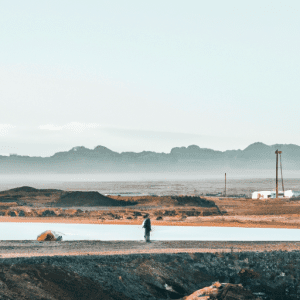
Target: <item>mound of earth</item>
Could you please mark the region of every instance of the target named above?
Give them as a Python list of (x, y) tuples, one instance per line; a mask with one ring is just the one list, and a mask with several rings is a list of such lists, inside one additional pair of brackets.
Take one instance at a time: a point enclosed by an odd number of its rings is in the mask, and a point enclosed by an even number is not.
[(56, 206), (84, 206), (120, 206), (133, 205), (134, 203), (135, 202), (121, 201), (115, 200), (111, 198), (107, 197), (103, 195), (98, 192), (89, 192), (76, 191), (72, 192), (66, 192), (62, 195), (61, 196), (56, 203)]
[(57, 189), (38, 189), (27, 186), (16, 188), (5, 191), (0, 192), (0, 203), (9, 203), (14, 202), (14, 204), (22, 205), (41, 206), (46, 205), (67, 207), (72, 206), (121, 206), (132, 205), (137, 204), (133, 201), (119, 201), (105, 196), (97, 192), (85, 192), (79, 191), (69, 192)]
[(123, 200), (136, 202), (138, 206), (157, 207), (161, 207), (170, 206), (168, 207), (183, 206), (203, 207), (210, 208), (218, 208), (214, 201), (205, 199), (198, 196), (135, 196), (131, 197), (125, 196), (110, 196), (110, 197), (119, 201)]
[(209, 207), (216, 207), (216, 205), (214, 201), (201, 198), (202, 197), (194, 196), (172, 196), (171, 198), (177, 201), (178, 205), (187, 205), (192, 206)]
[(40, 195), (44, 194), (45, 195), (53, 193), (62, 192), (64, 191), (57, 189), (37, 189), (32, 187), (26, 186), (22, 186), (22, 187), (10, 189), (5, 191), (1, 191), (0, 193), (0, 197), (5, 195), (18, 196), (20, 197), (25, 196), (29, 194), (31, 195), (35, 195), (39, 194)]
[(113, 300), (128, 300), (132, 299), (124, 295), (124, 294), (113, 289), (107, 289), (98, 282), (86, 277), (81, 276), (62, 267), (43, 264), (39, 265), (21, 264), (23, 265), (0, 265), (0, 282), (1, 288), (0, 295), (1, 299), (10, 299), (21, 300), (30, 299), (43, 300), (47, 299), (82, 300), (94, 300), (98, 299)]
[(31, 203), (35, 203), (37, 198), (41, 203), (56, 201), (55, 200), (65, 191), (54, 189), (38, 189), (27, 186), (22, 186), (24, 187), (14, 188), (9, 190), (3, 191), (0, 192), (0, 202), (16, 202), (19, 204)]
[(219, 210), (214, 201), (201, 198), (197, 196), (136, 196), (132, 197), (110, 196), (105, 196), (95, 191), (65, 191), (57, 189), (38, 189), (27, 186), (16, 188), (0, 192), (0, 203), (13, 203), (19, 205), (25, 205), (39, 207), (43, 207), (47, 206), (58, 207), (87, 206), (104, 206), (108, 207), (113, 206), (118, 206), (122, 207), (131, 205), (153, 207), (157, 208), (162, 207), (188, 206), (210, 208)]
[(37, 189), (32, 187), (26, 186), (21, 186), (23, 187), (15, 188), (11, 189), (6, 192), (13, 193), (18, 193), (20, 192), (23, 193), (21, 192), (28, 193), (40, 191)]

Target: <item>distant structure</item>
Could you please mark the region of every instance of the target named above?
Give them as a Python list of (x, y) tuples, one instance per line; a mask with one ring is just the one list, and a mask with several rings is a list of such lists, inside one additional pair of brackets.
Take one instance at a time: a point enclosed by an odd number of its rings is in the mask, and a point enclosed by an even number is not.
[[(276, 157), (276, 187), (275, 191), (257, 191), (252, 193), (252, 199), (259, 199), (278, 198), (289, 198), (296, 197), (300, 196), (300, 192), (289, 190), (285, 191), (284, 188), (282, 170), (282, 166), (281, 157), (282, 151), (277, 150), (275, 151)], [(280, 165), (281, 173), (282, 187), (282, 191), (278, 191), (278, 155), (280, 155)]]
[(225, 190), (224, 195), (226, 198), (226, 172), (225, 175)]
[[(278, 150), (278, 148), (275, 152), (276, 156), (276, 198), (280, 197), (279, 196), (278, 189), (278, 154), (280, 154), (280, 164), (281, 162), (281, 154), (283, 152)], [(282, 180), (282, 186), (283, 184), (283, 178)], [(281, 166), (281, 171), (282, 169), (282, 164)], [(283, 187), (283, 191), (284, 193), (284, 189)], [(282, 175), (282, 170), (281, 173)]]
[(278, 195), (278, 197), (276, 197), (276, 191), (257, 191), (252, 193), (252, 199), (267, 199), (272, 198), (270, 199), (279, 198), (291, 198), (300, 196), (300, 191), (296, 191), (288, 190), (286, 191), (277, 191)]

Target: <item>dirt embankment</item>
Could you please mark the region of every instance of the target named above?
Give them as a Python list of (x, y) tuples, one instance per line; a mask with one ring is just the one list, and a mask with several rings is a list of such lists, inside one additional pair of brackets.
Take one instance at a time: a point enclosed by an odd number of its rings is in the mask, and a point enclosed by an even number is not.
[(159, 254), (149, 254), (106, 256), (85, 256), (0, 259), (0, 296), (4, 299), (133, 299), (180, 299), (193, 293), (197, 290), (209, 286), (216, 281), (241, 284), (252, 293), (260, 295), (261, 299), (285, 300), (300, 299), (300, 271), (299, 252), (279, 252), (257, 253), (253, 252), (231, 253), (221, 253)]
[(193, 217), (219, 215), (222, 214), (213, 201), (191, 196), (165, 196), (161, 197), (155, 196), (133, 197), (108, 197), (96, 192), (68, 192), (60, 190), (38, 189), (27, 187), (22, 187), (2, 192), (0, 194), (0, 205), (0, 212), (1, 220), (3, 221), (10, 217), (15, 217), (14, 221), (19, 217), (24, 219), (19, 221), (24, 221), (29, 218), (56, 218), (52, 221), (62, 221), (68, 219), (76, 220), (80, 223), (87, 222), (104, 222), (117, 221), (122, 223), (131, 224), (140, 223), (144, 216), (149, 216), (152, 220), (163, 221), (181, 221), (187, 218)]
[(11, 189), (9, 190), (0, 192), (0, 202), (7, 203), (12, 202), (16, 202), (20, 205), (39, 207), (44, 206), (71, 207), (69, 206), (121, 206), (134, 205), (135, 203), (128, 201), (122, 201), (124, 200), (117, 201), (111, 198), (105, 196), (97, 192), (66, 191), (53, 189), (36, 189), (31, 187), (23, 186), (23, 187)]
[(112, 196), (108, 197), (103, 195), (98, 192), (82, 191), (68, 191), (49, 189), (37, 189), (25, 186), (22, 187), (0, 192), (0, 203), (3, 206), (11, 205), (12, 206), (19, 205), (35, 207), (49, 206), (50, 207), (74, 207), (78, 206), (87, 207), (120, 207), (135, 206), (140, 208), (145, 207), (149, 208), (176, 207), (180, 206), (187, 207), (191, 206), (195, 207), (212, 208), (217, 208), (216, 204), (213, 201), (204, 199), (197, 196), (142, 196), (130, 197)]
[(300, 199), (281, 199), (255, 200), (243, 198), (227, 198), (209, 197), (203, 198), (196, 196), (112, 196), (108, 197), (96, 192), (69, 192), (60, 190), (38, 189), (26, 187), (0, 192), (0, 221), (10, 222), (53, 222), (90, 223), (125, 224), (140, 224), (145, 216), (149, 216), (154, 225), (210, 226), (257, 227), (300, 228)]

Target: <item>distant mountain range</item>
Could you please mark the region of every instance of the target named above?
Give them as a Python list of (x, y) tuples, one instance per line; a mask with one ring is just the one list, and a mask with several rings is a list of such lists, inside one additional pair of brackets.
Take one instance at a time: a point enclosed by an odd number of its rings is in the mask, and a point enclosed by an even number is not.
[(252, 170), (270, 170), (275, 168), (275, 150), (278, 149), (282, 151), (282, 161), (284, 170), (296, 170), (300, 168), (300, 146), (291, 144), (277, 144), (269, 146), (262, 143), (258, 142), (250, 145), (243, 150), (237, 150), (217, 151), (193, 145), (186, 147), (176, 147), (171, 149), (170, 153), (160, 153), (149, 151), (137, 152), (115, 152), (103, 146), (98, 146), (93, 149), (89, 149), (81, 146), (72, 148), (71, 150), (64, 152), (59, 152), (50, 157), (39, 157), (21, 156), (16, 154), (8, 156), (0, 156), (0, 174), (17, 173), (96, 173), (119, 172), (174, 172), (205, 171), (211, 171), (215, 170), (222, 171), (239, 169)]

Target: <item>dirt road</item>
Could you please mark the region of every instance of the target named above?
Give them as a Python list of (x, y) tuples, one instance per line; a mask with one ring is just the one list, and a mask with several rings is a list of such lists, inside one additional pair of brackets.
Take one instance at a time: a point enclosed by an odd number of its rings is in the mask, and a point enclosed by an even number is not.
[(97, 255), (120, 255), (150, 253), (213, 253), (242, 252), (287, 251), (300, 251), (300, 242), (231, 242), (191, 241), (154, 241), (150, 243), (146, 243), (143, 241), (70, 241), (50, 242), (28, 241), (2, 241), (0, 244), (0, 258), (27, 257), (52, 256), (74, 256)]

